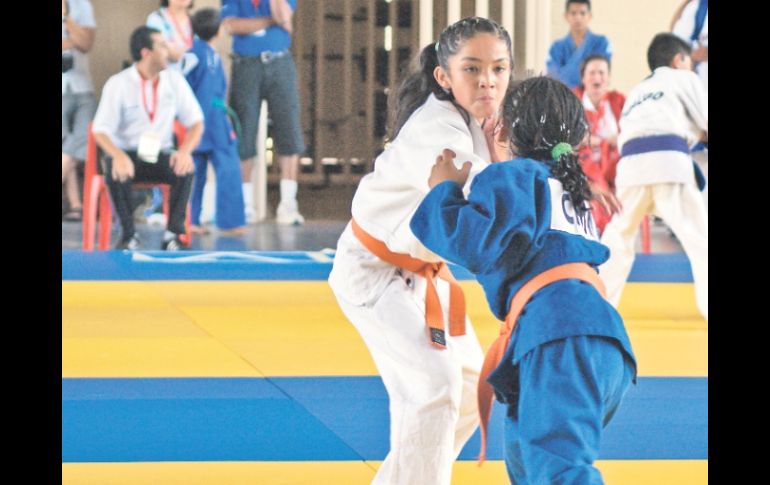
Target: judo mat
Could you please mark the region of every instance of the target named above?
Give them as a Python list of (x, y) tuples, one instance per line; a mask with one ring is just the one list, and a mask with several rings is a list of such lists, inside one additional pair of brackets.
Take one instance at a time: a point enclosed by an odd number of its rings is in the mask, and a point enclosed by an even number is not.
[[(331, 252), (258, 252), (208, 253), (116, 252), (88, 253), (62, 252), (62, 483), (105, 484), (225, 484), (368, 484), (388, 450), (388, 404), (386, 392), (363, 342), (338, 308), (326, 281), (333, 256)], [(704, 484), (708, 482), (708, 329), (695, 307), (690, 265), (681, 253), (638, 257), (620, 306), (639, 365), (639, 377), (606, 430), (597, 464), (608, 484)], [(478, 430), (468, 442), (455, 465), (453, 484), (508, 483), (502, 456), (502, 406), (496, 403), (490, 425), (488, 460), (480, 469), (474, 461), (479, 449)], [(500, 325), (488, 309), (481, 287), (461, 268), (455, 270), (466, 294), (468, 313), (484, 349), (495, 339)]]

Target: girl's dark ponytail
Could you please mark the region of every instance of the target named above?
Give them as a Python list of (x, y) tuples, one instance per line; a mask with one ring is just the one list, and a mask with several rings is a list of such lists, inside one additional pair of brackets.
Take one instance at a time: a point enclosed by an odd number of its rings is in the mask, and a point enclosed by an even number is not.
[(518, 156), (538, 160), (548, 165), (554, 178), (560, 181), (564, 189), (569, 195), (576, 214), (581, 217), (591, 209), (588, 203), (592, 197), (588, 181), (580, 165), (575, 149), (582, 141), (588, 128), (581, 102), (563, 83), (543, 76), (530, 78), (520, 82), (509, 91), (503, 103), (503, 114), (504, 122), (509, 129), (512, 152)]
[(438, 99), (451, 99), (451, 94), (445, 92), (435, 79), (434, 70), (439, 65), (436, 44), (431, 43), (423, 48), (417, 61), (420, 65), (413, 69), (410, 73), (389, 96), (389, 105), (391, 114), (387, 140), (392, 141), (414, 111), (423, 104), (431, 93), (435, 94)]
[(577, 153), (573, 151), (567, 153), (563, 153), (553, 160), (551, 167), (551, 172), (554, 177), (561, 182), (565, 191), (569, 193), (576, 214), (580, 217), (585, 213), (591, 210), (589, 204), (592, 197), (587, 178), (584, 173), (578, 159)]

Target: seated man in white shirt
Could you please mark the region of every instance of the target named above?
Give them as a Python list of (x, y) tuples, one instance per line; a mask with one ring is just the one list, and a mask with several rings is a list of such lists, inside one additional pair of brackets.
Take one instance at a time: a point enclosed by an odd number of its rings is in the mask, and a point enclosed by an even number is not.
[[(106, 182), (122, 227), (122, 235), (115, 248), (133, 250), (139, 248), (131, 208), (131, 185), (135, 182), (166, 183), (170, 185), (169, 217), (161, 248), (168, 250), (179, 250), (185, 247), (178, 237), (185, 232), (185, 213), (192, 186), (194, 166), (191, 154), (200, 141), (203, 131), (203, 116), (202, 111), (189, 85), (179, 72), (165, 69), (168, 62), (168, 50), (162, 34), (155, 29), (143, 26), (134, 30), (130, 39), (130, 51), (135, 64), (111, 77), (104, 86), (92, 129), (97, 144), (107, 154), (103, 165)], [(173, 125), (176, 118), (188, 129), (183, 142), (174, 152), (173, 145)]]

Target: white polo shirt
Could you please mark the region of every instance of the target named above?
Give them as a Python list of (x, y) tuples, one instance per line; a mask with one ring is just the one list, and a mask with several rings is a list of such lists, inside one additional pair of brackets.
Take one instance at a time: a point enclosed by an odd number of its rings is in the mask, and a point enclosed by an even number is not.
[[(93, 121), (92, 132), (108, 135), (116, 146), (124, 150), (136, 150), (142, 133), (151, 132), (159, 134), (161, 138), (161, 150), (167, 151), (173, 147), (173, 124), (176, 117), (187, 128), (203, 119), (203, 114), (199, 104), (191, 88), (179, 71), (166, 69), (160, 72), (157, 88), (157, 97), (153, 92), (153, 82), (142, 80), (135, 63), (133, 65), (110, 78), (104, 86), (97, 111)], [(154, 110), (154, 115), (151, 121), (150, 115)], [(157, 98), (157, 106), (153, 105)]]

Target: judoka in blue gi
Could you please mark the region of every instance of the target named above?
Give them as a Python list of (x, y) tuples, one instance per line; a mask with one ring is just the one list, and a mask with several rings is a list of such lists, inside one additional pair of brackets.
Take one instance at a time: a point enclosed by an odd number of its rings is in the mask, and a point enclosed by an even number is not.
[[(496, 398), (508, 406), (505, 421), (505, 461), (510, 480), (516, 484), (576, 483), (603, 484), (600, 472), (593, 465), (598, 455), (603, 428), (615, 413), (629, 385), (636, 379), (636, 362), (621, 316), (602, 296), (603, 289), (595, 269), (609, 257), (608, 249), (597, 241), (598, 235), (588, 204), (591, 195), (574, 150), (582, 140), (587, 128), (580, 100), (563, 84), (548, 77), (535, 77), (522, 82), (505, 97), (503, 122), (509, 131), (515, 160), (491, 164), (474, 178), (467, 200), (461, 191), (471, 163), (458, 170), (453, 163), (454, 154), (446, 149), (434, 166), (428, 183), (432, 188), (411, 219), (410, 228), (427, 248), (444, 258), (467, 268), (476, 276), (496, 317), (504, 321), (520, 295), (532, 290), (516, 320), (508, 346), (502, 346), (497, 362), (481, 373), (479, 392), (481, 396), (486, 370)], [(544, 284), (537, 279), (561, 271), (561, 275)], [(480, 396), (480, 410), (485, 406)]]
[(195, 177), (191, 201), (192, 206), (191, 221), (193, 226), (200, 227), (200, 219), (203, 191), (206, 181), (208, 163), (212, 163), (216, 176), (216, 206), (215, 221), (218, 228), (238, 232), (245, 224), (245, 219), (240, 164), (237, 148), (237, 137), (228, 115), (228, 109), (224, 102), (227, 87), (225, 75), (220, 57), (212, 45), (219, 31), (220, 17), (217, 9), (200, 9), (192, 18), (192, 24), (195, 35), (192, 48), (184, 55), (182, 70), (192, 88), (204, 114), (205, 128), (202, 140), (193, 154), (195, 165)]
[(601, 55), (611, 61), (612, 55), (611, 47), (607, 37), (590, 31), (588, 25), (592, 17), (590, 0), (567, 0), (565, 7), (565, 18), (570, 26), (570, 32), (564, 37), (553, 42), (549, 50), (546, 66), (548, 75), (563, 82), (570, 88), (574, 88), (581, 83), (580, 67), (583, 60), (592, 55)]

